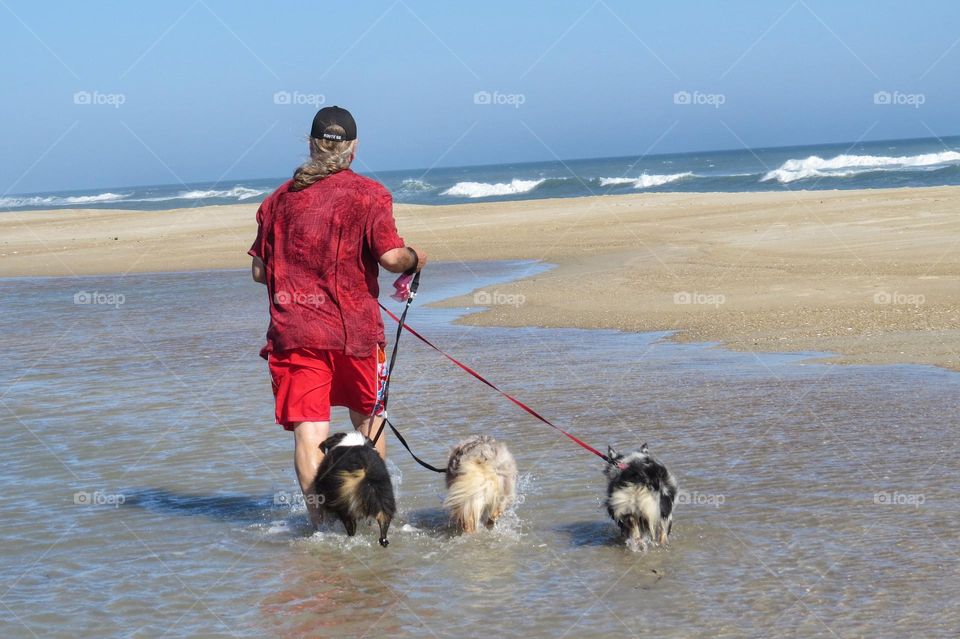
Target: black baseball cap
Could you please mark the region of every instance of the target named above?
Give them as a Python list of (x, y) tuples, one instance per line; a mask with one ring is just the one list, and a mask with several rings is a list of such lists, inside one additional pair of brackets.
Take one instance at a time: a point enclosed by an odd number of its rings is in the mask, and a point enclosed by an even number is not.
[[(349, 141), (357, 139), (357, 128), (355, 120), (349, 111), (338, 106), (331, 106), (319, 110), (312, 121), (311, 137), (315, 138), (339, 141)], [(332, 126), (338, 126), (343, 129), (344, 134), (330, 132), (326, 130)]]

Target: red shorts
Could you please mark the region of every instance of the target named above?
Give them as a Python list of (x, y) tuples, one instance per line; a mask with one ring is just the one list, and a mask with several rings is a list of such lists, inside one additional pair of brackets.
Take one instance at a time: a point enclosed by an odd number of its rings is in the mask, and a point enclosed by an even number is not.
[(276, 422), (289, 431), (293, 430), (296, 422), (325, 422), (330, 420), (331, 406), (342, 406), (364, 414), (370, 414), (374, 408), (386, 375), (385, 352), (378, 346), (370, 356), (358, 358), (350, 357), (339, 351), (300, 348), (270, 354), (268, 361), (275, 401)]

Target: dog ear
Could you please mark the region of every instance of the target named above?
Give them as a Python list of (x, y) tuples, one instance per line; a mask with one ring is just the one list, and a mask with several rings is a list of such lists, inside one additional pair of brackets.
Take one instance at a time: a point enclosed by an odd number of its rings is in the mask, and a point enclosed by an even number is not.
[(646, 454), (648, 453), (648, 446), (647, 442), (644, 442), (641, 447), (640, 450), (641, 453)]
[(620, 458), (621, 456), (612, 446), (608, 445), (608, 457), (612, 460), (614, 460)]

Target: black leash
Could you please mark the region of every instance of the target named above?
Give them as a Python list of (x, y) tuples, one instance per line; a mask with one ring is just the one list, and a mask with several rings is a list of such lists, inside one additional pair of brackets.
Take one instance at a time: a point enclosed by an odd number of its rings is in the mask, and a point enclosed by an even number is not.
[(408, 444), (397, 428), (386, 418), (384, 418), (384, 422), (389, 425), (392, 431), (399, 441), (410, 454), (415, 461), (424, 468), (434, 472), (443, 474), (446, 473), (446, 468), (441, 469), (431, 465), (421, 459), (413, 452)]
[[(403, 311), (398, 321), (398, 326), (393, 348), (382, 395), (375, 405), (372, 415), (376, 415), (379, 410), (386, 407), (389, 393), (389, 386), (396, 361), (399, 342), (408, 311), (417, 292), (419, 286), (420, 272), (416, 272), (410, 286), (410, 292)], [(412, 450), (407, 442), (400, 432), (388, 418), (385, 414), (381, 425), (372, 441), (375, 445), (381, 436), (385, 425), (389, 425), (392, 431), (400, 442), (418, 464), (425, 468), (434, 472), (443, 474), (447, 470), (435, 467), (419, 458)]]
[[(419, 271), (415, 273), (409, 288), (409, 295), (402, 313), (398, 321), (398, 325), (393, 348), (386, 377), (384, 384), (382, 396), (376, 402), (373, 410), (371, 416), (376, 416), (378, 412), (386, 407), (389, 393), (389, 386), (391, 381), (398, 352), (399, 343), (406, 317), (418, 290), (421, 272)], [(385, 426), (388, 422), (385, 415), (375, 436), (372, 440), (374, 446), (381, 436)], [(392, 429), (397, 432), (391, 424)]]

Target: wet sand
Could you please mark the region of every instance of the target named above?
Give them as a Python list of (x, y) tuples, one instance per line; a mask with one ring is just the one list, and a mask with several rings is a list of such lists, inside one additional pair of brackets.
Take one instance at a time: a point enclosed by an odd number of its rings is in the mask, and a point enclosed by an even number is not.
[[(960, 186), (915, 189), (721, 194), (657, 193), (586, 198), (467, 204), (440, 207), (397, 206), (398, 225), (408, 242), (426, 249), (433, 260), (537, 259), (558, 265), (554, 270), (448, 302), (476, 307), (479, 312), (460, 321), (482, 325), (605, 328), (633, 331), (678, 331), (677, 340), (718, 342), (729, 348), (750, 351), (830, 351), (847, 363), (926, 363), (960, 371)], [(156, 212), (110, 211), (60, 211), (7, 213), (0, 216), (0, 276), (92, 274), (231, 268), (248, 264), (245, 252), (255, 232), (255, 205), (230, 205)]]

